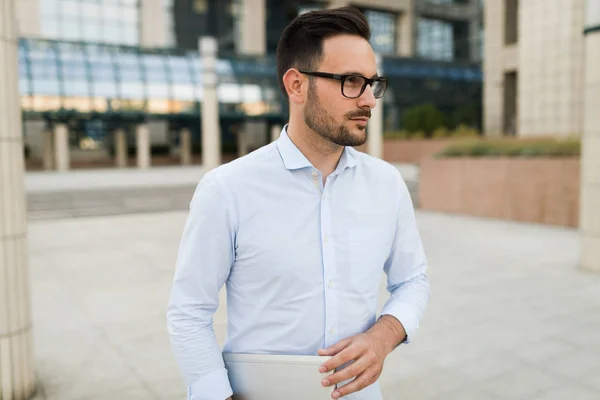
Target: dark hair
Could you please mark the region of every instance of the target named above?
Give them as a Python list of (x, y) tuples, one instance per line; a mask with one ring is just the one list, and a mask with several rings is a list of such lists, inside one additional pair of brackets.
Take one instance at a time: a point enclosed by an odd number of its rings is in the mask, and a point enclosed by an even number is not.
[(296, 17), (284, 30), (278, 44), (277, 51), (277, 69), (279, 86), (286, 98), (288, 97), (283, 81), (283, 77), (290, 68), (307, 69), (315, 68), (321, 62), (323, 41), (330, 37), (342, 34), (350, 34), (359, 36), (369, 41), (371, 35), (370, 28), (364, 14), (357, 8), (349, 6), (332, 9), (312, 11)]

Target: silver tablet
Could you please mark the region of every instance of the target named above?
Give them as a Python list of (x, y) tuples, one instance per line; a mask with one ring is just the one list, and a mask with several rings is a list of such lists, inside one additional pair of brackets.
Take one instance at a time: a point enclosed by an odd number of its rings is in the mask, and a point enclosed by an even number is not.
[(233, 391), (235, 400), (278, 400), (282, 399), (291, 400), (329, 400), (335, 387), (325, 387), (321, 386), (321, 380), (330, 373), (319, 373), (319, 366), (331, 357), (325, 356), (312, 356), (222, 353)]

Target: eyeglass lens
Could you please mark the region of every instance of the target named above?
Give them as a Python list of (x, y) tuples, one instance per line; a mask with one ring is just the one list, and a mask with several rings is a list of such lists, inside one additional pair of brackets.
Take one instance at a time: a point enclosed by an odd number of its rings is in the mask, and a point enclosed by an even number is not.
[[(361, 95), (361, 91), (365, 83), (365, 78), (358, 76), (350, 76), (345, 79), (343, 85), (343, 92), (344, 96), (349, 97), (357, 97)], [(382, 81), (375, 81), (372, 86), (372, 90), (375, 97), (378, 98), (382, 97), (385, 92), (386, 88), (386, 82)]]

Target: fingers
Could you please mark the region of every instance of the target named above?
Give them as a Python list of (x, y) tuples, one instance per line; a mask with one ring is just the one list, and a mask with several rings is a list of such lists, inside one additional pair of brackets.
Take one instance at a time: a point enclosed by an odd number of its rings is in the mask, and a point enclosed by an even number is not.
[(370, 365), (365, 359), (359, 358), (358, 360), (342, 369), (322, 379), (322, 386), (330, 386), (335, 385), (339, 383), (353, 378), (357, 376), (367, 369)]
[(354, 343), (350, 343), (349, 345), (329, 359), (322, 364), (319, 370), (322, 373), (328, 372), (334, 370), (339, 367), (357, 358), (365, 350), (360, 346)]
[(347, 338), (340, 341), (326, 349), (319, 349), (318, 351), (318, 355), (323, 356), (330, 356), (334, 355), (338, 353), (349, 345), (351, 341), (351, 338)]
[(378, 375), (375, 367), (368, 367), (364, 372), (359, 375), (351, 382), (333, 391), (332, 395), (332, 399), (337, 399), (339, 398), (361, 390), (370, 385), (376, 381)]

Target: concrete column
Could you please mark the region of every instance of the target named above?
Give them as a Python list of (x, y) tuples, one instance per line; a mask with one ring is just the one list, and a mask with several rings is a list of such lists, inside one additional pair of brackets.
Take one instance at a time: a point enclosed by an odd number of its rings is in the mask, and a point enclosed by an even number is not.
[(182, 165), (191, 165), (192, 161), (192, 143), (191, 132), (188, 128), (183, 128), (180, 133), (180, 160)]
[(600, 115), (598, 111), (600, 107), (600, 3), (596, 0), (587, 0), (585, 40), (585, 69), (584, 122), (583, 148), (581, 162), (581, 192), (580, 225), (582, 240), (581, 263), (583, 269), (592, 271), (600, 272)]
[(29, 399), (35, 390), (35, 378), (33, 358), (32, 330), (28, 268), (26, 202), (24, 182), (24, 170), (23, 137), (18, 82), (17, 34), (15, 0), (0, 0), (0, 70), (0, 138), (0, 378), (0, 399), (22, 400)]
[(504, 18), (498, 16), (504, 16), (505, 1), (486, 1), (484, 9), (485, 30), (483, 62), (484, 80), (484, 130), (486, 136), (497, 136), (502, 134), (504, 117), (503, 105), (504, 63), (503, 57), (505, 48), (504, 41)]
[(248, 124), (245, 124), (245, 128), (240, 131), (238, 131), (237, 136), (238, 157), (242, 157), (247, 154), (248, 154), (249, 144), (249, 137), (250, 133), (248, 132), (246, 128), (248, 128)]
[(69, 135), (68, 126), (63, 123), (59, 123), (54, 126), (54, 135), (53, 139), (54, 145), (55, 162), (56, 170), (63, 172), (70, 170), (70, 158), (69, 139)]
[(125, 130), (122, 128), (117, 128), (115, 132), (115, 158), (116, 156), (115, 162), (117, 168), (126, 168), (128, 164), (128, 153), (127, 138)]
[(252, 55), (262, 55), (266, 53), (266, 0), (241, 0), (240, 14), (238, 24), (238, 28), (237, 49), (238, 53)]
[[(383, 157), (383, 98), (376, 100), (376, 106), (371, 111), (371, 117), (367, 126), (368, 131), (367, 148), (367, 152), (374, 157), (381, 158)], [(377, 55), (378, 74), (383, 76), (382, 67), (382, 60), (380, 55)]]
[(19, 0), (15, 1), (17, 14), (17, 19), (19, 32), (19, 36), (24, 37), (41, 37), (41, 18), (40, 1), (46, 1), (44, 0)]
[(400, 56), (409, 57), (414, 56), (415, 51), (416, 23), (416, 14), (413, 2), (408, 2), (409, 5), (406, 10), (399, 14), (397, 18), (397, 37), (396, 41), (397, 45), (397, 52)]
[(167, 43), (166, 25), (165, 17), (166, 19), (165, 11), (162, 4), (162, 0), (141, 0), (140, 5), (140, 24), (141, 30), (140, 35), (140, 39), (142, 47), (164, 47)]
[(271, 129), (271, 140), (272, 142), (278, 140), (280, 136), (282, 129), (283, 128), (279, 125), (273, 125)]
[(145, 169), (150, 167), (151, 162), (150, 145), (150, 139), (149, 130), (147, 124), (139, 124), (136, 128), (136, 140), (137, 162), (137, 167), (141, 169)]
[(42, 131), (43, 146), (42, 144), (42, 152), (43, 170), (50, 170), (54, 169), (54, 164), (53, 137), (51, 129), (48, 127)]
[(219, 115), (219, 107), (217, 93), (217, 84), (216, 63), (217, 43), (214, 37), (204, 37), (199, 40), (200, 55), (203, 71), (203, 95), (201, 107), (201, 111), (202, 127), (201, 131), (202, 141), (202, 162), (206, 172), (220, 165), (221, 161), (221, 147)]

